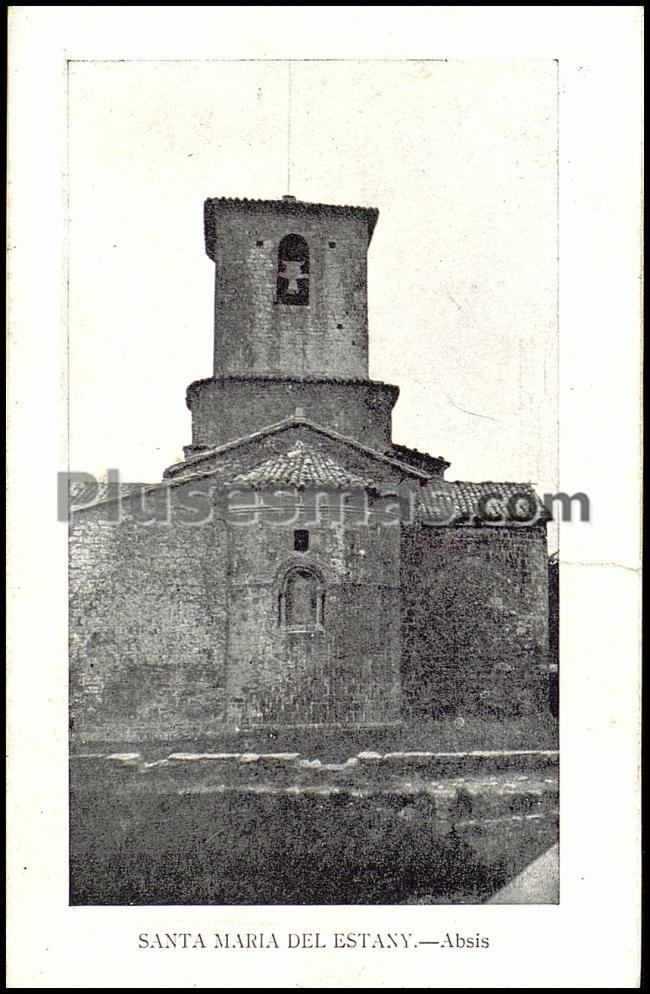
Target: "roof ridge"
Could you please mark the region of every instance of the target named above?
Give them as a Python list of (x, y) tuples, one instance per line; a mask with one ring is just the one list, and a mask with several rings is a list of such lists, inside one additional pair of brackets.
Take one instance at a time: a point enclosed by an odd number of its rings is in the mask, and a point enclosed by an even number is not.
[(536, 483), (532, 481), (512, 480), (483, 480), (479, 481), (467, 480), (448, 480), (444, 482), (454, 485), (458, 484), (463, 485), (482, 486), (486, 485), (497, 486), (524, 486), (535, 487)]
[[(211, 382), (220, 383), (231, 381), (246, 382), (266, 381), (284, 383), (296, 383), (354, 385), (380, 388), (386, 388), (399, 394), (399, 386), (370, 378), (320, 375), (295, 375), (275, 373), (260, 373), (256, 374), (238, 373), (231, 373), (215, 376), (203, 377), (191, 382), (186, 389), (186, 393), (195, 388)], [(409, 448), (404, 446), (396, 447)]]
[(206, 202), (230, 203), (234, 204), (279, 205), (286, 207), (306, 206), (323, 207), (336, 209), (353, 210), (363, 211), (373, 213), (379, 213), (379, 209), (371, 206), (346, 204), (331, 204), (318, 201), (303, 200), (299, 198), (295, 198), (290, 200), (283, 197), (277, 198), (256, 198), (219, 196), (221, 197), (206, 197)]
[(332, 429), (316, 423), (305, 417), (292, 414), (280, 421), (264, 427), (253, 433), (201, 452), (190, 458), (167, 468), (162, 476), (167, 479), (176, 479), (189, 470), (191, 472), (196, 466), (196, 471), (200, 473), (200, 464), (214, 457), (251, 442), (294, 426), (302, 426), (363, 452), (371, 457), (405, 471), (424, 481), (429, 480), (431, 475), (401, 460), (396, 459), (357, 440), (344, 435)]
[(213, 252), (216, 229), (215, 224), (214, 208), (223, 207), (227, 209), (247, 208), (254, 210), (260, 208), (281, 214), (290, 215), (304, 213), (327, 213), (335, 215), (357, 214), (362, 216), (367, 226), (368, 243), (370, 243), (379, 215), (378, 208), (353, 205), (331, 204), (293, 199), (261, 199), (222, 197), (211, 197), (204, 201), (204, 230), (206, 251), (210, 258), (214, 258)]

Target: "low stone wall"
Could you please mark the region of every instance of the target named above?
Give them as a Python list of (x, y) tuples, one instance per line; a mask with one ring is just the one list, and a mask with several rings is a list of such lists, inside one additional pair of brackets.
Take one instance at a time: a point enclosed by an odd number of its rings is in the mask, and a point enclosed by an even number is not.
[(290, 904), (481, 903), (557, 840), (557, 752), (524, 750), (512, 752), (437, 753), (429, 752), (360, 753), (341, 762), (327, 762), (293, 753), (176, 753), (148, 762), (139, 753), (89, 754), (73, 757), (71, 764), (71, 904)]

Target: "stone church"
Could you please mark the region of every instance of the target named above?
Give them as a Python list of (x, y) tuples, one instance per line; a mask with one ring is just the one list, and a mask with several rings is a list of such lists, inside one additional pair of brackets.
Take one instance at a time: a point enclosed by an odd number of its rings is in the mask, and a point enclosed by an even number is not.
[(548, 702), (548, 583), (545, 510), (529, 484), (447, 482), (448, 461), (392, 441), (391, 418), (399, 387), (371, 380), (368, 371), (367, 256), (379, 212), (375, 209), (307, 203), (288, 196), (276, 201), (217, 198), (205, 202), (205, 247), (215, 266), (213, 373), (186, 388), (193, 432), (182, 461), (168, 467), (159, 483), (78, 487), (71, 495), (70, 550), (70, 692), (73, 735), (83, 741), (202, 736), (257, 726), (378, 725), (446, 716), (523, 714), (545, 709)]

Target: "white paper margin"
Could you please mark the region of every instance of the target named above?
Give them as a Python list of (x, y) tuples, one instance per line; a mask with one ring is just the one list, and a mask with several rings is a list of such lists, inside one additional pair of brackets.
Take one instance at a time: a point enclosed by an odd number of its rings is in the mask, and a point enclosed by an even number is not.
[[(9, 605), (9, 987), (372, 987), (635, 987), (639, 977), (640, 451), (640, 387), (641, 7), (235, 8), (236, 7), (10, 7), (9, 100), (9, 316), (10, 320)], [(56, 472), (65, 466), (65, 343), (64, 194), (60, 168), (65, 159), (65, 58), (244, 57), (558, 58), (560, 63), (561, 157), (560, 313), (561, 317), (561, 488), (588, 491), (598, 512), (591, 526), (562, 533), (561, 900), (560, 907), (351, 908), (68, 908), (67, 899), (66, 529), (54, 520)], [(249, 929), (254, 931), (421, 930), (423, 921), (431, 928), (490, 934), (490, 949), (441, 956), (422, 949), (403, 954), (313, 951), (238, 953), (140, 951), (136, 946), (139, 931)]]

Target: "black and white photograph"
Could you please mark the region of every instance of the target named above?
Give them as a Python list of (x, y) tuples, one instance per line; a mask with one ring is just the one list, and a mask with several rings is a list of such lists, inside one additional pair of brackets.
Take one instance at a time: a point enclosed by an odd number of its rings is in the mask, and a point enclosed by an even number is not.
[[(552, 903), (558, 901), (557, 577), (550, 537), (557, 453), (557, 67), (554, 62), (277, 62), (69, 64), (70, 326), (70, 667), (71, 901), (76, 904), (233, 904)], [(148, 438), (160, 475), (132, 481), (119, 458), (135, 463)], [(95, 476), (76, 467), (95, 466), (99, 424), (109, 464)]]
[[(57, 245), (59, 265), (44, 269), (41, 290), (58, 294), (47, 352), (31, 352), (37, 368), (49, 355), (51, 386), (25, 411), (21, 224), (10, 225), (10, 289), (16, 287), (15, 425), (52, 439), (51, 531), (57, 538), (31, 593), (47, 600), (48, 561), (59, 570), (42, 623), (26, 613), (36, 641), (53, 632), (51, 655), (29, 651), (44, 708), (39, 712), (10, 667), (10, 727), (18, 733), (30, 721), (47, 757), (37, 775), (56, 795), (33, 821), (54, 840), (56, 897), (68, 945), (96, 943), (104, 921), (113, 956), (155, 971), (137, 986), (210, 986), (209, 959), (228, 960), (227, 986), (523, 986), (497, 973), (506, 934), (531, 956), (533, 929), (547, 952), (597, 885), (596, 865), (632, 914), (638, 772), (634, 760), (636, 632), (615, 638), (609, 600), (635, 608), (635, 434), (598, 429), (608, 375), (622, 425), (635, 416), (634, 225), (638, 202), (621, 207), (620, 263), (632, 267), (617, 350), (586, 334), (590, 322), (606, 322), (614, 303), (580, 309), (587, 285), (606, 293), (578, 239), (590, 236), (575, 205), (598, 199), (572, 180), (568, 107), (579, 83), (595, 87), (589, 62), (572, 64), (571, 86), (558, 49), (495, 45), (488, 58), (478, 47), (343, 45), (338, 8), (304, 8), (312, 20), (339, 30), (329, 55), (299, 34), (289, 46), (276, 25), (267, 46), (261, 27), (292, 8), (253, 8), (249, 42), (211, 55), (201, 43), (144, 41), (145, 8), (98, 8), (119, 12), (108, 44), (71, 8), (57, 8), (71, 24), (57, 61), (56, 133), (55, 197), (29, 203), (42, 245)], [(48, 875), (36, 838), (18, 842), (15, 863), (26, 875), (25, 910)], [(35, 986), (93, 985), (84, 958), (65, 967), (58, 961)], [(600, 481), (614, 445), (631, 484), (617, 509)], [(605, 869), (601, 858), (625, 805), (629, 859)], [(44, 16), (35, 6), (13, 14), (16, 50), (31, 35)], [(625, 8), (623, 51), (641, 27), (633, 8)], [(29, 178), (16, 172), (9, 196), (25, 202)], [(443, 8), (430, 23), (455, 24), (465, 8)], [(602, 804), (606, 819), (592, 837), (588, 806)], [(205, 23), (214, 26), (236, 8), (209, 8)], [(10, 578), (18, 597), (25, 590), (22, 560)], [(350, 8), (359, 40), (362, 16), (380, 8)], [(605, 660), (620, 657), (617, 689)], [(28, 977), (24, 944), (14, 978)], [(182, 10), (170, 7), (163, 37)], [(634, 975), (634, 954), (617, 973)]]

